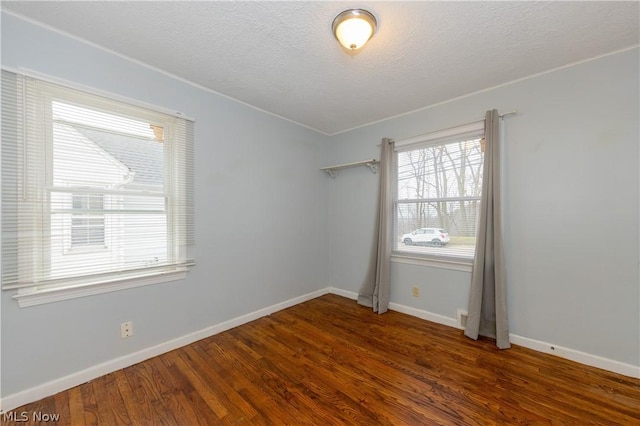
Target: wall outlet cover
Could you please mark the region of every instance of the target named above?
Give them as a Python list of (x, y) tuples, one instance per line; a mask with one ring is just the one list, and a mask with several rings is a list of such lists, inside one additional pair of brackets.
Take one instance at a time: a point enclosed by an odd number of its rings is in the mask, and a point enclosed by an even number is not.
[(128, 321), (126, 322), (121, 324), (121, 338), (125, 338), (130, 337), (133, 335), (133, 328), (132, 321)]

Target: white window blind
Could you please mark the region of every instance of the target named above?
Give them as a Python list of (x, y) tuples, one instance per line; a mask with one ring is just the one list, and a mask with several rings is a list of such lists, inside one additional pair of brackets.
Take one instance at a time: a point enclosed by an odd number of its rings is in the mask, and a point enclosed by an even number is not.
[(193, 122), (174, 116), (3, 70), (2, 75), (2, 215), (1, 241), (3, 289), (28, 288), (34, 291), (62, 287), (89, 285), (187, 270), (194, 263), (189, 253), (194, 243)]
[(397, 185), (394, 200), (394, 252), (398, 254), (453, 261), (468, 261), (474, 258), (477, 226), (482, 187), (483, 152), (481, 139), (484, 134), (484, 121), (395, 142), (395, 160), (397, 176)]

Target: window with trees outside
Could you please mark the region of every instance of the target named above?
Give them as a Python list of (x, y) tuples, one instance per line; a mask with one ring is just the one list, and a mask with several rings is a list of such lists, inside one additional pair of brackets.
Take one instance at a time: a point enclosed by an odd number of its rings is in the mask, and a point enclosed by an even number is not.
[(194, 243), (193, 178), (193, 122), (180, 117), (123, 101), (3, 70), (2, 77), (2, 289), (19, 289), (14, 297), (20, 302), (35, 294), (51, 294), (91, 287), (90, 294), (183, 277), (192, 264), (190, 252)]
[(396, 143), (397, 185), (394, 202), (394, 250), (397, 255), (407, 255), (444, 260), (470, 262), (474, 257), (477, 225), (481, 198), (483, 166), (483, 128), (479, 123), (470, 128), (461, 129), (459, 134), (455, 135), (455, 129), (433, 135), (430, 139), (404, 145)]

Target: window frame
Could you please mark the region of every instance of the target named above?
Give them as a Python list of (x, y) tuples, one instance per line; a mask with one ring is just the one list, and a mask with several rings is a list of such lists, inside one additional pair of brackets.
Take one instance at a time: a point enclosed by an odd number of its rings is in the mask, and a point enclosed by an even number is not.
[[(480, 139), (482, 158), (484, 164), (484, 151), (482, 143), (485, 134), (484, 119), (474, 122), (404, 139), (395, 140), (392, 158), (393, 181), (392, 200), (392, 222), (391, 227), (392, 237), (391, 261), (397, 263), (424, 266), (468, 272), (472, 271), (475, 254), (471, 257), (446, 254), (441, 255), (424, 252), (403, 250), (399, 249), (398, 216), (398, 204), (407, 204), (410, 200), (399, 200), (399, 192), (398, 159), (399, 153), (458, 142)], [(441, 200), (454, 201), (477, 201), (480, 205), (482, 189), (479, 196), (459, 197), (448, 197)], [(436, 200), (435, 198), (413, 199), (413, 201), (424, 200), (424, 202)], [(433, 228), (440, 228), (440, 225), (434, 225)], [(426, 228), (431, 226), (422, 226), (419, 228)], [(476, 225), (476, 237), (477, 235), (477, 223)]]
[[(45, 165), (38, 179), (41, 183), (36, 185), (43, 194), (54, 188), (52, 171), (53, 145), (52, 131), (47, 131), (53, 124), (52, 99), (64, 101), (71, 91), (79, 91), (93, 102), (82, 103), (74, 99), (73, 103), (92, 109), (96, 108), (94, 100), (102, 98), (109, 107), (99, 109), (109, 111), (115, 103), (127, 111), (127, 115), (156, 124), (160, 116), (169, 120), (185, 120), (181, 128), (186, 138), (183, 147), (170, 146), (172, 150), (185, 149), (178, 159), (164, 155), (164, 164), (170, 166), (169, 173), (173, 176), (183, 173), (180, 185), (170, 178), (166, 180), (163, 191), (165, 200), (167, 228), (171, 228), (166, 240), (168, 255), (179, 253), (182, 257), (171, 257), (173, 264), (160, 268), (145, 268), (126, 270), (122, 273), (115, 272), (65, 279), (53, 279), (44, 283), (32, 281), (30, 285), (25, 284), (2, 286), (3, 290), (17, 289), (17, 293), (12, 296), (21, 307), (31, 306), (153, 284), (183, 279), (194, 262), (189, 256), (194, 242), (193, 227), (193, 205), (176, 205), (175, 201), (168, 202), (168, 197), (179, 198), (180, 202), (193, 203), (193, 131), (191, 127), (194, 120), (183, 115), (116, 95), (59, 80), (3, 68), (3, 82), (6, 73), (15, 74), (15, 80), (22, 79), (15, 87), (22, 85), (22, 96), (25, 97), (27, 80), (44, 82), (49, 85), (41, 94), (37, 89), (36, 108), (27, 109), (25, 101), (18, 108), (23, 108), (23, 121), (34, 120), (45, 127), (41, 153), (35, 161)], [(44, 241), (39, 251), (33, 252), (34, 248), (18, 238), (18, 250), (29, 250), (33, 258), (37, 259), (33, 274), (37, 276), (51, 266), (51, 240)], [(42, 224), (40, 238), (51, 225), (51, 198), (48, 194), (40, 204), (39, 216)], [(99, 245), (73, 247), (71, 240), (73, 219), (69, 219), (68, 244), (63, 243), (64, 255), (105, 249)], [(164, 141), (169, 140), (175, 129), (169, 124), (165, 129)], [(75, 191), (70, 188), (68, 196), (71, 208)], [(81, 194), (89, 197), (94, 196), (90, 189)], [(173, 239), (180, 232), (181, 246)], [(108, 203), (108, 196), (103, 195), (103, 207)], [(107, 223), (103, 214), (103, 232), (106, 231)], [(17, 207), (16, 216), (21, 217), (21, 207)], [(59, 85), (60, 92), (56, 94), (55, 85)], [(175, 263), (175, 259), (185, 259), (180, 263)], [(186, 180), (188, 188), (181, 188)], [(26, 137), (24, 132), (17, 139)], [(105, 234), (104, 246), (108, 245)], [(19, 171), (26, 166), (20, 164)], [(142, 117), (140, 111), (145, 111)]]

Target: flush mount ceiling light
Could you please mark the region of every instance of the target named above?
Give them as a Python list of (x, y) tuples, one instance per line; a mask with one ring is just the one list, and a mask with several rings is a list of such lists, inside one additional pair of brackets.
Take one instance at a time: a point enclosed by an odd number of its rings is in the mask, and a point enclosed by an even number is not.
[(353, 51), (360, 49), (372, 36), (375, 32), (377, 27), (377, 22), (373, 14), (363, 9), (351, 9), (341, 12), (334, 20), (332, 26), (332, 30), (337, 40), (346, 48)]

